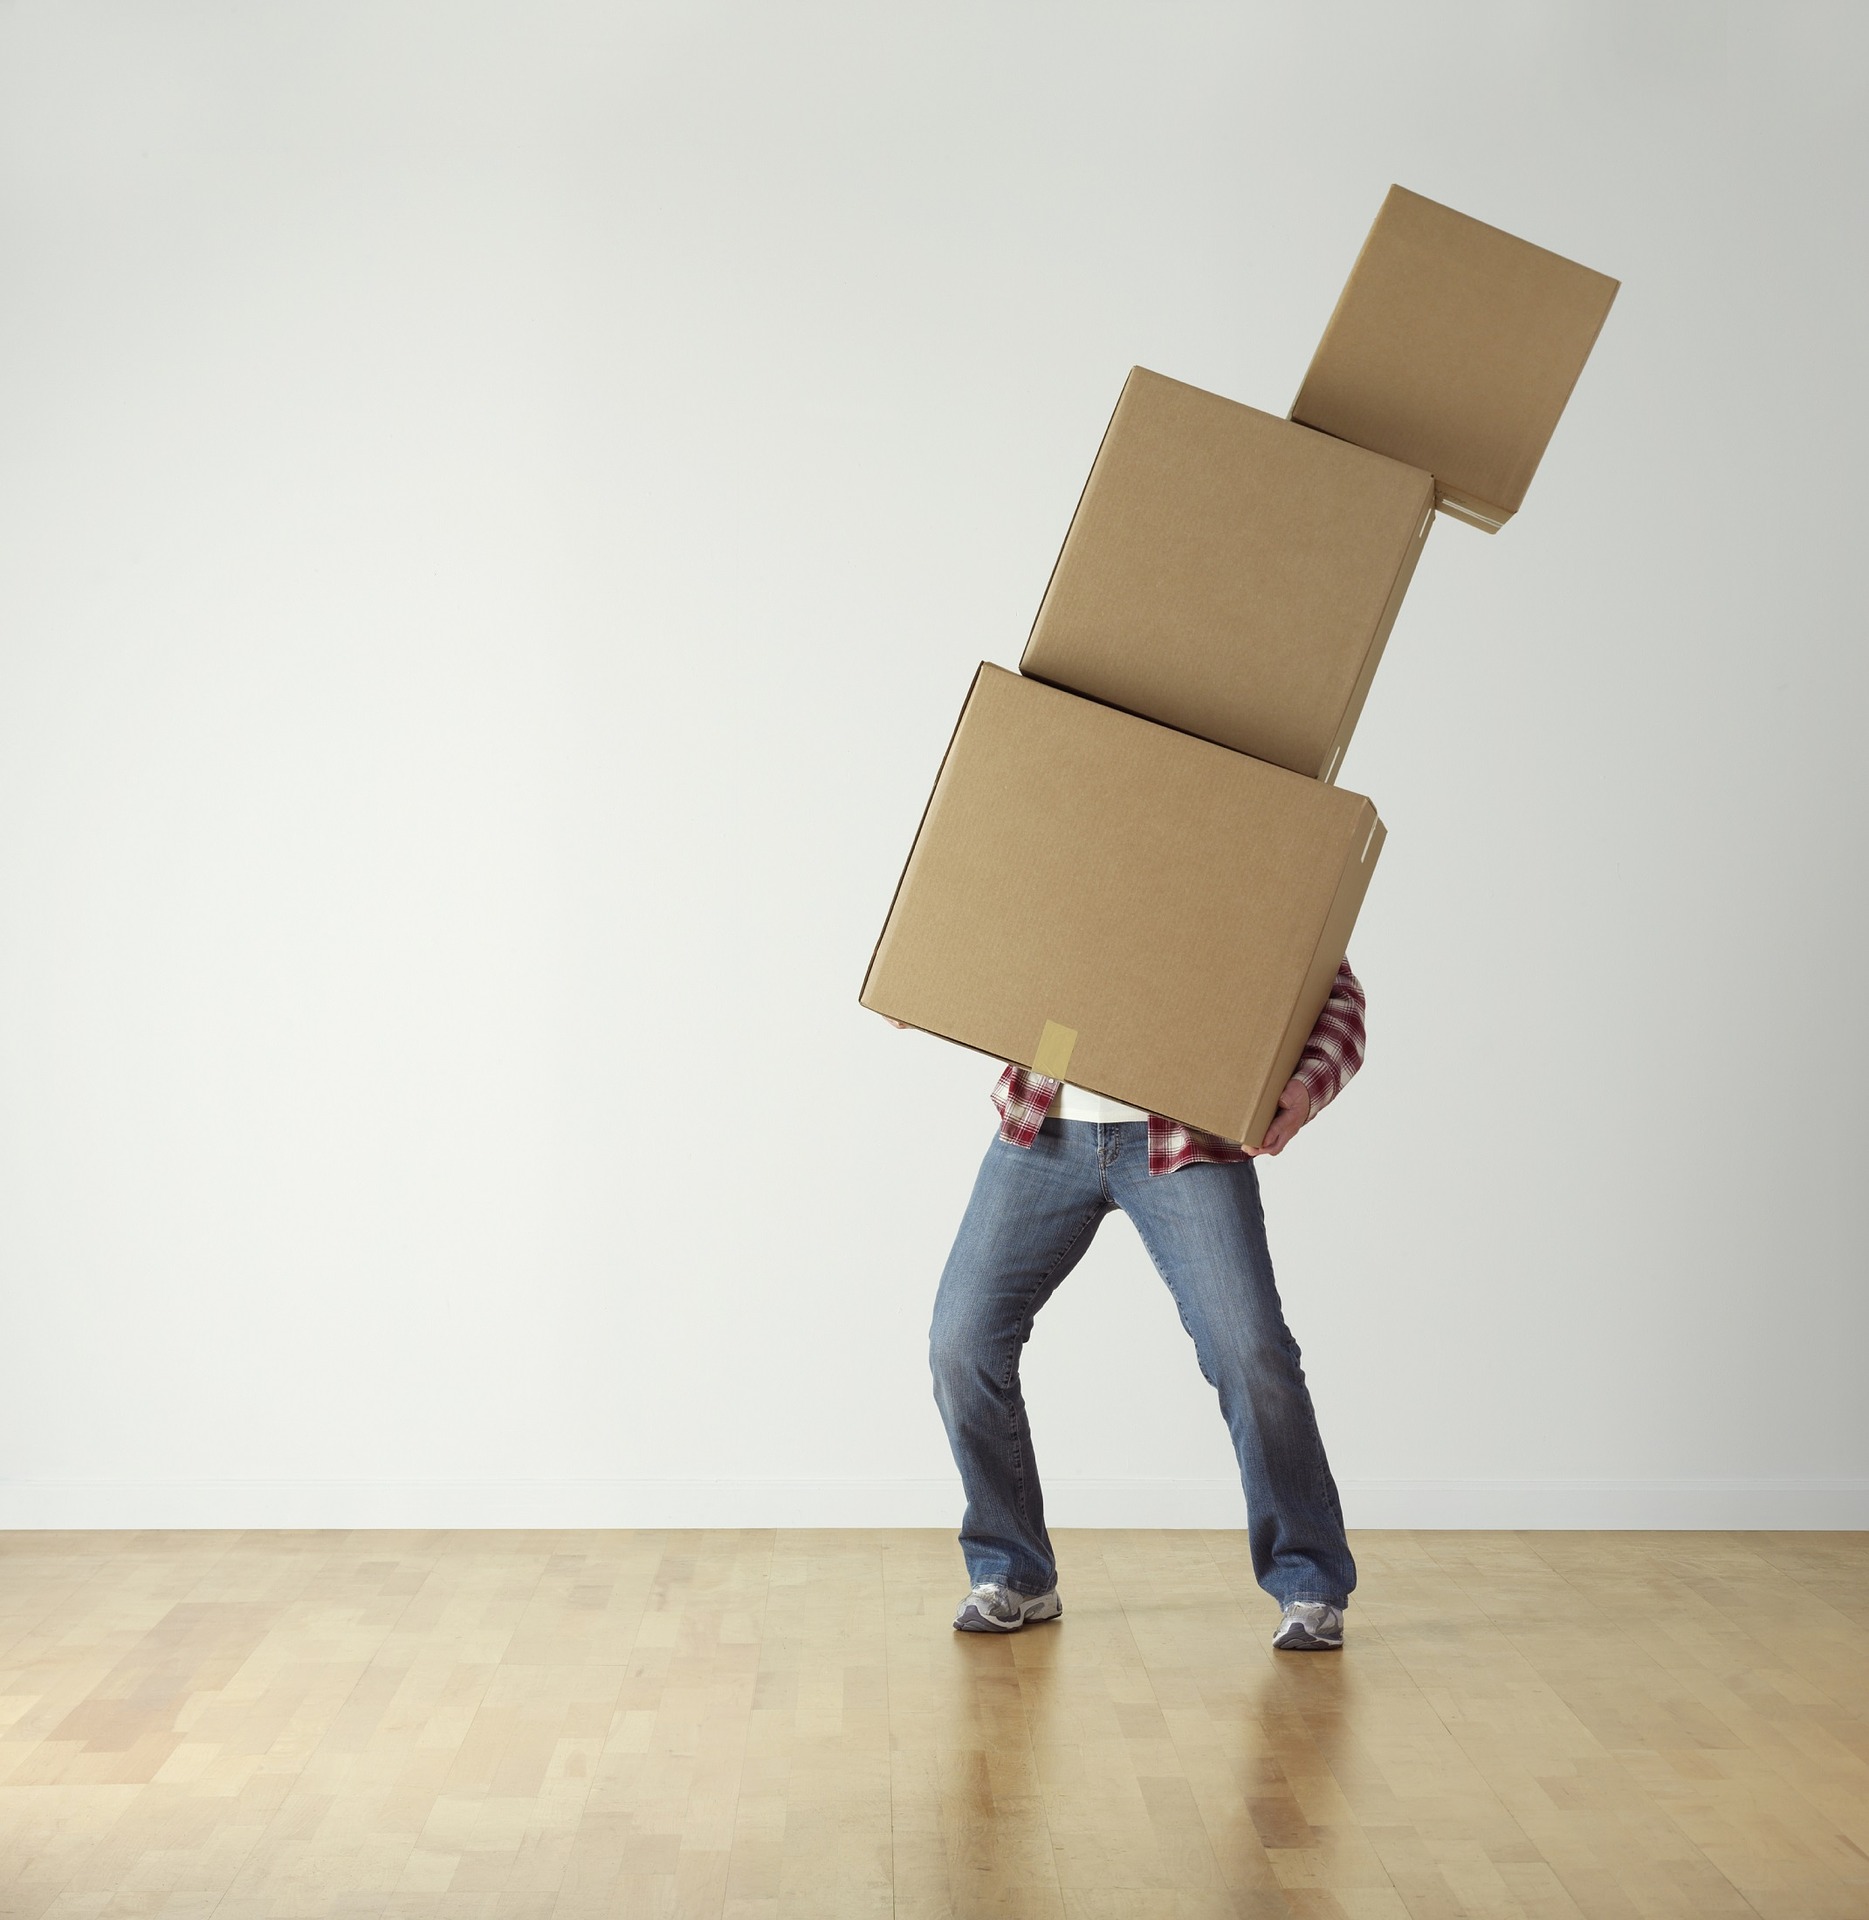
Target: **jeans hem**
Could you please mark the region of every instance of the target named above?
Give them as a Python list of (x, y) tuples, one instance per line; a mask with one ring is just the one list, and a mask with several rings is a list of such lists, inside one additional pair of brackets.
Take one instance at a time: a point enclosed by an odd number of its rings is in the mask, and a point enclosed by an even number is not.
[(1056, 1590), (1058, 1584), (1056, 1575), (1042, 1585), (1032, 1586), (1016, 1583), (1012, 1578), (988, 1575), (984, 1578), (978, 1577), (970, 1569), (968, 1573), (970, 1589), (985, 1584), (999, 1585), (1019, 1598), (1027, 1600), (1040, 1598)]

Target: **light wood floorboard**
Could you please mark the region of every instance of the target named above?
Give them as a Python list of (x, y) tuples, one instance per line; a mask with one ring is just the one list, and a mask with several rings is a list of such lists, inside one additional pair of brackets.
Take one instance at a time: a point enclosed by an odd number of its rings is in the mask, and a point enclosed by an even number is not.
[(0, 1536), (0, 1914), (12, 1920), (480, 1915), (489, 1920), (1293, 1920), (1648, 1920), (1869, 1920), (1869, 1534), (1387, 1533), (1355, 1535), (1361, 1577), (1344, 1654), (1276, 1655), (1240, 1533), (1062, 1532), (1064, 1620), (1005, 1639), (953, 1635), (947, 1624), (965, 1583), (952, 1536), (929, 1532), (18, 1534)]

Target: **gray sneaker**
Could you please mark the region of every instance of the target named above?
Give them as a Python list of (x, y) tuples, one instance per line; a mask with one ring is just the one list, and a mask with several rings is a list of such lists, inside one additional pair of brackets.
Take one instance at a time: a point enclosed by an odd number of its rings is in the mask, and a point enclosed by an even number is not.
[(1343, 1615), (1339, 1609), (1329, 1603), (1296, 1601), (1284, 1605), (1280, 1624), (1271, 1640), (1274, 1649), (1307, 1651), (1340, 1649), (1343, 1644)]
[(1042, 1595), (1030, 1596), (1018, 1593), (1000, 1584), (988, 1583), (973, 1588), (962, 1603), (953, 1623), (955, 1630), (966, 1632), (1007, 1633), (1017, 1631), (1027, 1624), (1057, 1619), (1061, 1614), (1061, 1604), (1055, 1587)]

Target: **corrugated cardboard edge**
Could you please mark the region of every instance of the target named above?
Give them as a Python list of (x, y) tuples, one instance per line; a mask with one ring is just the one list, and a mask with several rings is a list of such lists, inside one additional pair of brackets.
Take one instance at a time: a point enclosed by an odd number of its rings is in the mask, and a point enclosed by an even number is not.
[(1388, 641), (1432, 527), (1436, 505), (1432, 477), (1424, 474), (1427, 484), (1423, 516), (1416, 533), (1405, 550), (1389, 596), (1374, 628), (1359, 675), (1349, 694), (1329, 756), (1319, 778), (1326, 784), (1333, 784), (1365, 704)]
[[(1473, 220), (1476, 225), (1486, 226), (1510, 239), (1548, 254), (1579, 270), (1607, 283), (1611, 291), (1581, 359), (1577, 372), (1566, 389), (1558, 420), (1550, 438), (1555, 438), (1556, 426), (1561, 424), (1584, 368), (1593, 352), (1614, 301), (1622, 286), (1622, 281), (1548, 248), (1544, 248), (1474, 216), (1401, 186), (1392, 182), (1352, 266), (1325, 328), (1304, 375), (1287, 417), (1316, 431), (1329, 432), (1310, 421), (1302, 419), (1298, 411), (1313, 368), (1328, 342), (1371, 241), (1391, 198), (1399, 193), (1418, 200), (1425, 200), (1465, 219)], [(1514, 516), (1530, 487), (1549, 447), (1549, 439), (1540, 452), (1520, 489), (1519, 501), (1510, 506), (1482, 500), (1479, 496), (1464, 492), (1458, 493), (1442, 489), (1436, 477), (1436, 504), (1438, 509), (1489, 534), (1496, 533)], [(1329, 435), (1335, 438), (1344, 438), (1339, 435)], [(1357, 442), (1345, 442), (1349, 444), (1362, 444)]]
[[(1038, 608), (1035, 612), (1021, 656), (1019, 672), (1028, 674), (1027, 662), (1033, 642), (1078, 517), (1096, 477), (1102, 453), (1136, 375), (1152, 371), (1133, 365), (1125, 379), (1103, 433), (1056, 557)], [(1058, 685), (1037, 674), (1028, 675), (1048, 685)], [(1168, 376), (1153, 375), (1164, 380)]]
[(1349, 847), (1333, 901), (1322, 926), (1302, 991), (1282, 1040), (1274, 1072), (1238, 1141), (1242, 1145), (1258, 1145), (1276, 1113), (1279, 1095), (1288, 1082), (1328, 998), (1339, 964), (1344, 956), (1386, 839), (1386, 830), (1372, 802), (1366, 802), (1370, 819), (1366, 839)]
[(922, 835), (941, 789), (942, 777), (981, 680), (990, 663), (983, 662), (976, 669), (957, 717), (909, 850), (891, 898), (882, 928), (874, 945), (859, 994), (859, 1004), (872, 1011), (881, 1011), (870, 1005), (867, 997), (883, 943), (886, 939), (893, 916)]

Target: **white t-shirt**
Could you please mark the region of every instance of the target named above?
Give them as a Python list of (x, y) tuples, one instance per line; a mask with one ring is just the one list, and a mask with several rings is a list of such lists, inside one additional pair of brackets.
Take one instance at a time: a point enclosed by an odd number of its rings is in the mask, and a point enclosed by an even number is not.
[(1062, 1082), (1049, 1116), (1065, 1120), (1093, 1121), (1107, 1124), (1148, 1120), (1148, 1112)]

